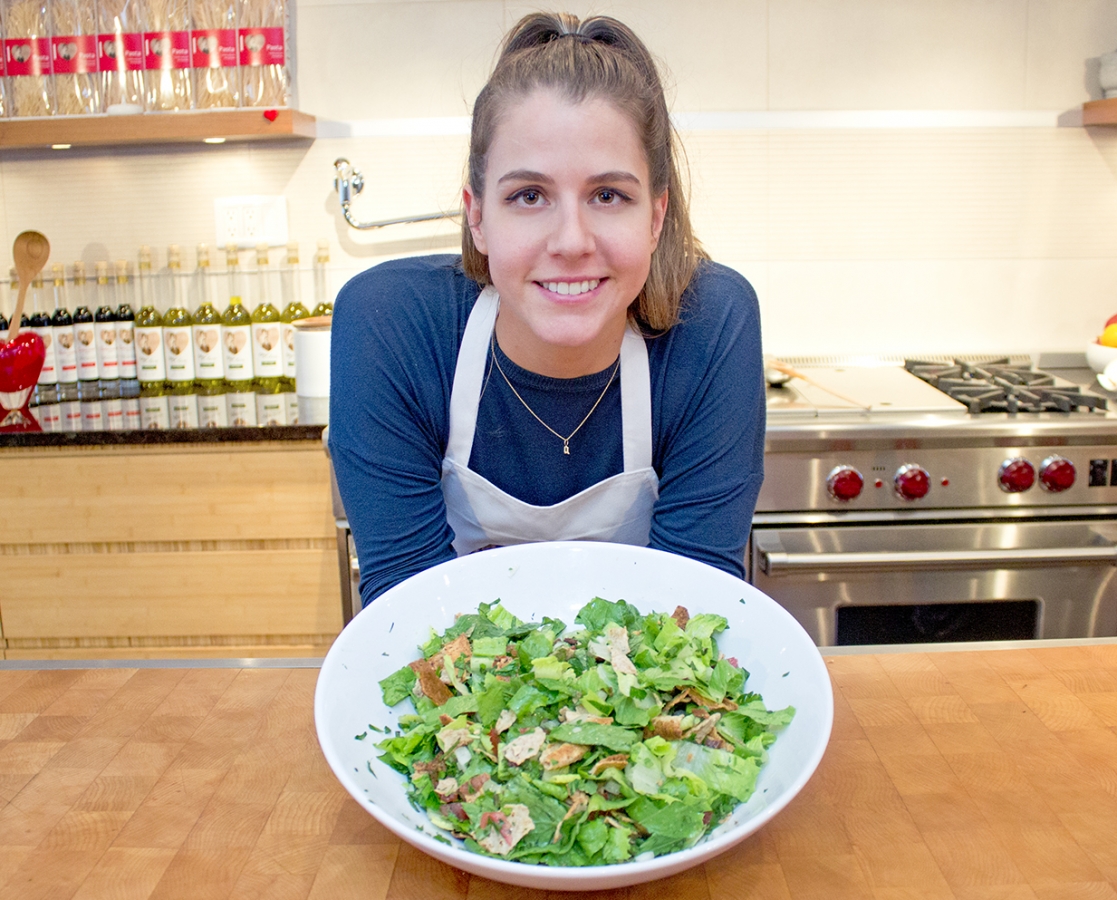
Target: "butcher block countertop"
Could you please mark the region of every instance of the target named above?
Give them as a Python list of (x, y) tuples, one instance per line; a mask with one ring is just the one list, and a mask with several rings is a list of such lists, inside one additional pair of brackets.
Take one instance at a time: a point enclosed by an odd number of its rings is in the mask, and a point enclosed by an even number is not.
[[(0, 668), (0, 897), (41, 900), (45, 898), (343, 900), (544, 897), (461, 873), (401, 843), (350, 799), (333, 777), (317, 746), (312, 713), (317, 668), (306, 660), (229, 665), (196, 662), (116, 668)], [(701, 898), (931, 900), (1117, 900), (1117, 642), (1022, 648), (827, 655), (835, 690), (835, 720), (830, 746), (814, 778), (786, 810), (752, 838), (714, 860), (666, 881), (606, 893), (611, 897), (697, 900)]]

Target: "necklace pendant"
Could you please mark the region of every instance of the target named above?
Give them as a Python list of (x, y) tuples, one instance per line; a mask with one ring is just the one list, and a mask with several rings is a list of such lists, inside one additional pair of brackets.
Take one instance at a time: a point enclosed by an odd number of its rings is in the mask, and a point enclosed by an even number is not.
[(569, 445), (567, 441), (564, 441), (564, 447), (563, 449), (564, 455), (570, 455)]

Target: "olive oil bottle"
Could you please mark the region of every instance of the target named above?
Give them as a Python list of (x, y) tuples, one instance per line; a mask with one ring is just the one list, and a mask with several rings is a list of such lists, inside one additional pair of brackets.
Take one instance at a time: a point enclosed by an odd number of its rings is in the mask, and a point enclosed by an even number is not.
[(296, 387), (295, 332), (292, 322), (309, 317), (310, 313), (301, 300), (301, 279), (299, 265), (298, 244), (290, 241), (287, 245), (286, 259), (281, 269), (280, 282), (284, 306), (280, 315), (282, 323), (283, 387), (287, 424), (298, 424), (298, 407)]
[(136, 284), (139, 308), (134, 321), (134, 339), (137, 361), (137, 376), (140, 386), (141, 429), (165, 429), (170, 428), (169, 401), (166, 385), (166, 364), (164, 346), (162, 310), (165, 306), (161, 299), (160, 284), (154, 276), (152, 255), (149, 247), (141, 246), (139, 251)]
[(286, 425), (286, 409), (283, 397), (283, 360), (281, 346), (281, 317), (273, 302), (275, 296), (269, 264), (267, 244), (259, 244), (256, 251), (257, 259), (256, 279), (258, 304), (252, 313), (253, 359), (256, 378), (255, 383), (258, 425)]
[(225, 395), (222, 329), (222, 319), (213, 302), (213, 286), (209, 248), (202, 244), (197, 247), (197, 266), (191, 282), (192, 300), (197, 303), (193, 318), (193, 342), (196, 380), (198, 391), (199, 427), (227, 427), (228, 421)]
[(328, 273), (329, 253), (328, 241), (318, 241), (313, 268), (315, 306), (311, 313), (312, 316), (332, 316), (333, 310), (332, 295), (329, 289)]
[(244, 274), (240, 269), (238, 248), (234, 243), (226, 246), (227, 307), (222, 315), (223, 349), (227, 419), (228, 425), (236, 427), (248, 427), (257, 425), (252, 338), (252, 318), (244, 303), (246, 288)]
[(187, 276), (182, 271), (180, 247), (172, 244), (168, 250), (167, 283), (170, 306), (163, 316), (163, 328), (167, 376), (170, 387), (170, 428), (198, 428), (198, 412), (192, 337), (193, 318), (187, 306)]

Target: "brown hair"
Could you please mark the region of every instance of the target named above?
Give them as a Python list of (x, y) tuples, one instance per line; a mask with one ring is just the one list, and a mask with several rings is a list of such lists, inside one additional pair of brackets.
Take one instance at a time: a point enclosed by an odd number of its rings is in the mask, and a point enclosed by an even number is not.
[[(534, 13), (523, 18), (506, 36), (494, 71), (474, 104), (467, 178), (476, 197), (483, 195), (487, 157), (502, 112), (511, 102), (541, 88), (558, 89), (574, 104), (592, 97), (608, 100), (633, 122), (643, 147), (650, 173), (652, 197), (668, 192), (668, 204), (658, 244), (652, 255), (648, 279), (629, 310), (639, 322), (652, 331), (664, 331), (678, 322), (681, 297), (701, 259), (708, 258), (693, 232), (678, 160), (682, 150), (669, 116), (662, 84), (655, 63), (646, 47), (629, 28), (613, 18), (598, 16), (581, 21), (569, 13)], [(462, 220), (462, 256), (465, 273), (484, 286), (492, 283), (487, 257), (476, 248), (467, 219)]]

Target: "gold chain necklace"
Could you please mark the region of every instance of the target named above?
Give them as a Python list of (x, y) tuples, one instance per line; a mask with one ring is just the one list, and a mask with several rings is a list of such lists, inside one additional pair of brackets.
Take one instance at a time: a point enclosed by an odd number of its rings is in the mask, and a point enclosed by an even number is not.
[(570, 455), (569, 442), (588, 420), (600, 404), (616, 376), (620, 365), (619, 356), (608, 381), (604, 389), (586, 415), (572, 432), (567, 436), (563, 436), (545, 422), (539, 416), (521, 396), (503, 371), (497, 358), (495, 344), (495, 329), (490, 341), (492, 358), (498, 371), (514, 395), (533, 417), (545, 428), (551, 433), (563, 441), (563, 455)]

